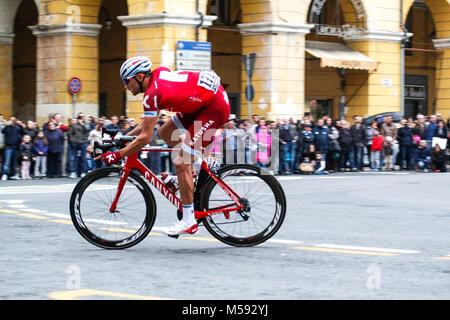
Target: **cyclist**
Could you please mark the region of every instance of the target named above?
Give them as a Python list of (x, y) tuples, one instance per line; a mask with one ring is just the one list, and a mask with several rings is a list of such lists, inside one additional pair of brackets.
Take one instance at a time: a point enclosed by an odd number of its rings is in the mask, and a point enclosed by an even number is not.
[[(183, 210), (182, 220), (178, 221), (172, 227), (164, 228), (162, 232), (173, 237), (184, 233), (193, 234), (199, 229), (194, 214), (193, 196), (194, 184), (192, 173), (192, 165), (212, 139), (216, 130), (222, 126), (228, 119), (230, 112), (229, 98), (220, 83), (220, 77), (212, 71), (179, 71), (173, 72), (165, 67), (160, 67), (151, 71), (152, 62), (146, 57), (139, 56), (126, 60), (119, 71), (125, 86), (134, 96), (144, 92), (143, 102), (144, 114), (143, 122), (126, 135), (137, 136), (135, 140), (119, 151), (106, 153), (100, 156), (103, 162), (110, 164), (116, 163), (122, 158), (137, 152), (151, 141), (155, 124), (157, 123), (159, 111), (165, 109), (177, 113), (159, 129), (159, 135), (169, 146), (174, 147), (181, 143), (180, 151), (174, 160), (178, 181)], [(186, 133), (184, 138), (176, 134), (178, 129)]]

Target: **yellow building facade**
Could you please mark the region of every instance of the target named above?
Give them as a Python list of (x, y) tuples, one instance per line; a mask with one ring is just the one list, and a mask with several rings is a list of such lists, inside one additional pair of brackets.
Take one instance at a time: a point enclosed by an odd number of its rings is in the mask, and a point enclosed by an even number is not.
[[(392, 1), (370, 0), (66, 0), (11, 0), (0, 2), (0, 112), (5, 116), (14, 115), (23, 120), (33, 119), (40, 123), (45, 121), (49, 113), (61, 113), (66, 119), (80, 112), (96, 116), (126, 115), (139, 119), (142, 112), (141, 97), (133, 97), (125, 91), (118, 74), (121, 63), (127, 58), (138, 55), (150, 56), (154, 67), (163, 65), (177, 71), (177, 41), (211, 42), (211, 68), (218, 73), (229, 95), (233, 111), (243, 118), (249, 117), (248, 113), (262, 115), (272, 119), (283, 117), (301, 118), (307, 112), (317, 117), (323, 114), (350, 119), (354, 115), (366, 116), (389, 111), (398, 111), (412, 117), (419, 113), (440, 113), (446, 118), (450, 116), (450, 4), (448, 0), (416, 0)], [(242, 57), (252, 53), (257, 53), (251, 82), (255, 96), (249, 104), (245, 91), (248, 81)], [(74, 97), (68, 90), (68, 80), (76, 76), (82, 80), (81, 92)]]

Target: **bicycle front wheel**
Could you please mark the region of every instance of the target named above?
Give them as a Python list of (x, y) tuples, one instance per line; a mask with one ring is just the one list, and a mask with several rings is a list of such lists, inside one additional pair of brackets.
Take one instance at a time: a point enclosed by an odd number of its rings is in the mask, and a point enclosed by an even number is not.
[(108, 167), (91, 172), (78, 182), (72, 194), (70, 202), (70, 212), (73, 224), (78, 232), (89, 242), (99, 247), (107, 249), (124, 249), (135, 245), (144, 239), (148, 234), (153, 226), (156, 215), (156, 204), (152, 192), (140, 175), (132, 171), (129, 176), (121, 194), (115, 212), (110, 212), (111, 205), (115, 197), (121, 176), (122, 170), (117, 167)]
[[(259, 167), (245, 164), (237, 164), (224, 167), (218, 171), (217, 176), (237, 194), (240, 202), (245, 207), (238, 211), (231, 211), (228, 217), (221, 213), (212, 215), (203, 219), (205, 227), (214, 237), (223, 242), (235, 246), (253, 246), (261, 243), (269, 239), (278, 231), (282, 224), (286, 213), (286, 201), (284, 191), (275, 177)], [(233, 201), (215, 181), (211, 179), (206, 184), (202, 192), (201, 204), (202, 210), (213, 210), (233, 205)]]

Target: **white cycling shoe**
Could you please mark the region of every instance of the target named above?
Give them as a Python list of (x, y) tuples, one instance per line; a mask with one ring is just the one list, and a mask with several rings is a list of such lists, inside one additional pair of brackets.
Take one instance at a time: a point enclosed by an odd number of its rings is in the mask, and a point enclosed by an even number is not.
[(177, 237), (182, 234), (195, 234), (198, 230), (198, 224), (195, 222), (194, 224), (190, 225), (181, 220), (182, 221), (177, 221), (173, 226), (164, 228), (162, 229), (162, 233), (172, 237)]

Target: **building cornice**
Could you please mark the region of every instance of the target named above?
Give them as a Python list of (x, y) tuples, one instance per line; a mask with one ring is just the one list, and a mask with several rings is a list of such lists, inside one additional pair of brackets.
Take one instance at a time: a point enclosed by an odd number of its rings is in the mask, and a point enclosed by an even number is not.
[(58, 35), (80, 35), (84, 36), (97, 37), (103, 25), (96, 24), (68, 23), (62, 23), (60, 24), (54, 24), (42, 25), (30, 26), (29, 28), (36, 37), (42, 37)]
[(13, 44), (14, 39), (15, 35), (14, 33), (6, 33), (0, 32), (0, 44)]
[(200, 26), (205, 28), (212, 25), (213, 21), (217, 19), (217, 16), (208, 15), (190, 14), (166, 13), (160, 13), (156, 14), (135, 15), (129, 16), (119, 16), (117, 17), (122, 23), (124, 27), (131, 28), (139, 28), (148, 27), (165, 26), (188, 27), (193, 27)]
[(437, 39), (432, 39), (433, 44), (435, 48), (435, 49), (440, 50), (450, 49), (450, 38), (441, 38)]
[[(397, 32), (378, 30), (367, 30), (361, 32), (360, 36), (353, 38), (343, 38), (347, 42), (388, 42), (399, 43), (404, 39), (405, 35), (403, 32)], [(414, 34), (410, 33), (407, 33), (407, 38), (409, 38)]]
[(310, 33), (310, 31), (314, 26), (314, 24), (298, 24), (281, 22), (273, 21), (267, 22), (247, 23), (241, 24), (237, 24), (239, 29), (242, 34), (262, 33), (277, 34), (295, 34), (304, 35)]

